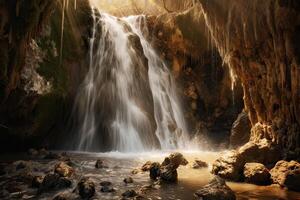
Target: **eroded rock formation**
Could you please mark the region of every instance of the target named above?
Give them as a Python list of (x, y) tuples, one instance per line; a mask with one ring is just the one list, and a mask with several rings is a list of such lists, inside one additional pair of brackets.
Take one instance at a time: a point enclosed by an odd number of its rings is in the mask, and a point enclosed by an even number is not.
[(149, 36), (154, 46), (160, 54), (168, 63), (180, 87), (180, 93), (185, 106), (187, 120), (191, 126), (191, 130), (198, 130), (202, 136), (206, 134), (215, 141), (222, 142), (222, 136), (229, 136), (231, 125), (243, 107), (242, 98), (242, 90), (238, 83), (232, 90), (229, 68), (223, 65), (223, 61), (214, 45), (210, 39), (208, 30), (206, 27), (205, 20), (199, 4), (182, 12), (170, 13), (163, 14), (156, 17), (148, 17), (148, 22), (150, 31)]
[(223, 58), (229, 65), (236, 77), (240, 77), (244, 90), (244, 103), (253, 126), (251, 136), (251, 141), (257, 142), (264, 138), (279, 145), (285, 152), (285, 157), (289, 159), (295, 157), (299, 158), (300, 136), (300, 131), (299, 127), (300, 121), (300, 80), (299, 51), (300, 39), (299, 35), (300, 31), (300, 2), (293, 0), (269, 0), (263, 1), (255, 0), (251, 1), (235, 0), (226, 0), (222, 1), (214, 0), (200, 0), (204, 13), (207, 24), (221, 54)]
[[(76, 90), (77, 86), (81, 81), (81, 77), (84, 71), (86, 53), (88, 48), (86, 38), (88, 38), (90, 26), (90, 8), (86, 1), (81, 1), (77, 5), (76, 13), (72, 2), (62, 13), (63, 1), (24, 1), (15, 0), (13, 1), (1, 1), (0, 6), (1, 23), (0, 32), (0, 49), (1, 75), (0, 79), (1, 83), (0, 128), (2, 143), (0, 149), (7, 150), (13, 148), (16, 150), (24, 148), (29, 143), (33, 146), (37, 145), (43, 140), (52, 132), (56, 134), (60, 123), (66, 124), (66, 117), (70, 111), (71, 100)], [(61, 45), (62, 26), (63, 21), (64, 22), (63, 43)], [(64, 21), (61, 19), (64, 12)]]

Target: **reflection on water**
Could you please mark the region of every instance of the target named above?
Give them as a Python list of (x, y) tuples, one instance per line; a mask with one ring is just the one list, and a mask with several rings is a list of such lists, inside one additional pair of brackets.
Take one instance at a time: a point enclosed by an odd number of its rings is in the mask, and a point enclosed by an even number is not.
[[(193, 195), (196, 190), (205, 185), (214, 177), (210, 172), (212, 162), (218, 158), (219, 153), (209, 152), (182, 152), (189, 162), (188, 166), (181, 166), (178, 170), (178, 174), (179, 180), (177, 184), (162, 185), (159, 189), (152, 190), (145, 196), (155, 199), (173, 199), (190, 200), (194, 198)], [(165, 156), (169, 155), (170, 152), (152, 152), (140, 154), (126, 154), (115, 152), (114, 153), (98, 154), (86, 154), (86, 156), (91, 158), (96, 157), (101, 157), (106, 159), (111, 165), (120, 166), (120, 169), (114, 171), (113, 169), (106, 178), (113, 182), (117, 182), (116, 177), (123, 177), (129, 174), (134, 169), (148, 161), (157, 161), (162, 162)], [(300, 200), (300, 193), (293, 192), (283, 189), (276, 185), (266, 186), (258, 186), (250, 184), (227, 182), (227, 183), (236, 193), (238, 200)], [(134, 188), (152, 183), (150, 182), (147, 172), (142, 174), (138, 174), (133, 176), (136, 185), (132, 186)], [(196, 158), (209, 163), (209, 168), (205, 169), (192, 169), (192, 163)], [(96, 176), (91, 173), (90, 176)], [(92, 165), (90, 169), (94, 169)]]
[[(95, 182), (97, 194), (96, 193), (95, 199), (107, 200), (120, 199), (123, 192), (129, 189), (133, 189), (138, 191), (144, 186), (151, 184), (152, 182), (149, 178), (148, 172), (144, 173), (132, 174), (132, 170), (141, 167), (147, 160), (162, 162), (165, 156), (169, 155), (171, 152), (152, 152), (136, 154), (127, 154), (115, 152), (109, 153), (91, 153), (71, 152), (70, 156), (76, 165), (75, 169), (79, 177), (86, 176), (90, 177)], [(190, 200), (194, 199), (193, 195), (196, 190), (205, 185), (214, 177), (209, 172), (211, 168), (211, 164), (219, 155), (219, 153), (207, 152), (183, 152), (183, 154), (190, 163), (186, 166), (181, 166), (178, 170), (178, 174), (179, 180), (177, 184), (169, 184), (158, 186), (146, 191), (143, 195), (148, 199), (157, 200), (155, 199), (170, 200)], [(276, 185), (266, 186), (258, 186), (242, 183), (234, 183), (228, 182), (229, 187), (233, 189), (236, 193), (238, 200), (300, 200), (300, 193), (292, 192), (282, 189)], [(115, 193), (106, 194), (100, 192), (100, 181), (111, 181), (116, 191)], [(196, 158), (205, 161), (210, 164), (208, 169), (193, 169), (192, 166), (193, 162)], [(95, 169), (95, 161), (100, 158), (107, 164), (108, 168), (102, 169)], [(43, 194), (39, 199), (52, 199), (59, 191), (48, 194)], [(134, 184), (124, 184), (123, 179), (131, 175), (134, 180)], [(15, 159), (24, 159), (24, 156), (15, 157)], [(75, 188), (77, 179), (75, 181), (74, 187), (69, 190), (70, 192)], [(2, 161), (6, 160), (2, 155), (0, 160)], [(10, 155), (10, 160), (15, 155)], [(46, 161), (38, 161), (42, 163)]]

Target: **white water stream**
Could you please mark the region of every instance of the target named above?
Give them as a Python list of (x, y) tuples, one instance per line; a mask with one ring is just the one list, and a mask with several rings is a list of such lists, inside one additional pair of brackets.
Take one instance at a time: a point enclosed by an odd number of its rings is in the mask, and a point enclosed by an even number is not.
[(78, 112), (78, 120), (81, 124), (79, 131), (77, 150), (92, 151), (96, 151), (103, 150), (102, 146), (106, 146), (105, 150), (111, 150), (128, 152), (141, 151), (146, 151), (156, 149), (169, 149), (186, 148), (189, 140), (187, 133), (188, 132), (176, 90), (176, 86), (171, 73), (164, 62), (157, 54), (145, 37), (148, 32), (145, 16), (133, 16), (125, 18), (117, 18), (104, 13), (99, 14), (99, 10), (93, 9), (93, 27), (92, 36), (90, 40), (90, 63), (89, 70), (77, 96), (75, 108)]

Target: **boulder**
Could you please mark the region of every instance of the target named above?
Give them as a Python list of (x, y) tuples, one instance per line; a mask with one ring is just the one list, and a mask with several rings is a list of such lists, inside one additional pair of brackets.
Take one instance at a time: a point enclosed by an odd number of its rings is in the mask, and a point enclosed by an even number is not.
[(176, 169), (181, 165), (187, 165), (188, 163), (188, 162), (183, 156), (181, 153), (176, 152), (171, 154), (167, 157), (166, 157), (161, 165), (164, 166), (168, 166), (174, 169)]
[(290, 161), (290, 162), (281, 160), (283, 161), (278, 161), (273, 169), (270, 170), (271, 176), (273, 183), (274, 183), (278, 184), (283, 187), (287, 187), (289, 190), (300, 191), (300, 163), (296, 161)]
[(212, 168), (212, 173), (226, 179), (236, 181), (240, 181), (243, 177), (244, 164), (252, 162), (262, 163), (267, 165), (270, 164), (274, 164), (278, 160), (279, 160), (281, 156), (280, 151), (276, 145), (265, 139), (261, 139), (259, 143), (255, 143), (251, 141), (247, 143), (243, 146), (238, 149), (239, 150), (234, 150), (228, 151), (223, 154), (213, 163)]
[(95, 191), (95, 185), (93, 181), (88, 178), (84, 177), (86, 178), (82, 178), (78, 184), (78, 191), (80, 196), (84, 199), (88, 199), (92, 197), (93, 195), (94, 197)]
[(225, 181), (221, 178), (216, 176), (210, 183), (204, 186), (194, 194), (195, 198), (201, 200), (235, 200), (236, 198), (235, 193), (226, 185)]
[(230, 142), (230, 146), (234, 148), (240, 146), (241, 146), (248, 142), (250, 138), (251, 127), (251, 123), (249, 119), (248, 114), (244, 111), (242, 111), (238, 116), (234, 123), (233, 124), (231, 129)]
[(194, 162), (192, 167), (195, 169), (206, 168), (208, 167), (208, 164), (206, 162), (196, 159)]
[(244, 164), (240, 157), (239, 156), (237, 151), (233, 150), (233, 151), (224, 152), (221, 156), (220, 158), (219, 158), (213, 163), (212, 168), (212, 173), (217, 175), (225, 179), (231, 180), (238, 181), (242, 178), (242, 169), (244, 165)]
[(69, 178), (61, 177), (59, 174), (55, 173), (50, 173), (45, 176), (42, 183), (41, 184), (39, 188), (39, 193), (54, 190), (62, 189), (70, 187), (72, 184), (71, 180), (67, 179)]
[(59, 174), (62, 177), (69, 177), (73, 175), (74, 173), (74, 169), (65, 163), (63, 162), (58, 163), (55, 167), (55, 173)]
[(178, 180), (178, 176), (177, 169), (170, 168), (166, 167), (162, 167), (161, 171), (160, 172), (160, 176), (161, 180), (165, 181), (166, 182), (176, 182)]
[(99, 169), (108, 168), (108, 166), (106, 166), (103, 160), (98, 159), (95, 164), (95, 168)]
[(173, 153), (166, 157), (161, 165), (160, 170), (160, 177), (162, 181), (169, 182), (176, 182), (178, 178), (177, 168), (181, 165), (187, 165), (188, 163), (188, 162), (183, 156), (181, 153)]
[(271, 176), (268, 169), (262, 164), (258, 163), (246, 163), (244, 167), (244, 178), (245, 182), (251, 183), (259, 185), (269, 185), (271, 182), (270, 176), (271, 178)]
[(186, 165), (189, 163), (188, 162), (183, 156), (181, 153), (173, 153), (166, 157), (162, 163), (163, 164), (159, 164), (158, 162), (151, 163), (150, 170), (150, 178), (153, 180), (160, 178), (160, 180), (167, 182), (176, 182), (178, 177), (177, 170), (177, 168), (181, 165)]

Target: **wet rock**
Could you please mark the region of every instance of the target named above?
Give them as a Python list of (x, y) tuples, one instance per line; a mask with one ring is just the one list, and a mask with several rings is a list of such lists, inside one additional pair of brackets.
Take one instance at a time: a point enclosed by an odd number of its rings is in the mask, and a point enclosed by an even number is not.
[(165, 158), (162, 164), (162, 166), (168, 166), (174, 168), (172, 169), (176, 169), (180, 166), (178, 165), (187, 165), (188, 163), (188, 162), (183, 156), (181, 153), (175, 152), (177, 153), (173, 153), (169, 155), (169, 156)]
[(206, 162), (199, 160), (196, 159), (194, 162), (192, 167), (195, 169), (206, 168), (208, 167), (208, 164)]
[(64, 177), (60, 177), (60, 175), (55, 173), (49, 173), (51, 174), (47, 174), (44, 178), (43, 181), (40, 186), (39, 190), (40, 194), (41, 192), (45, 192), (53, 190), (62, 189), (70, 187), (72, 184), (71, 180), (68, 180), (70, 179)]
[(123, 182), (127, 184), (133, 183), (133, 178), (132, 177), (128, 177), (123, 180)]
[(152, 163), (151, 161), (147, 161), (141, 168), (142, 171), (149, 171), (151, 167)]
[(166, 182), (176, 182), (178, 178), (178, 174), (176, 169), (165, 167), (164, 166), (161, 170), (160, 175), (161, 180), (165, 181)]
[(100, 182), (100, 185), (103, 186), (111, 186), (113, 184), (111, 182), (107, 181), (104, 181)]
[(230, 146), (234, 148), (235, 147), (241, 146), (248, 142), (250, 138), (251, 123), (249, 119), (248, 114), (244, 111), (242, 111), (238, 116), (235, 122), (233, 123), (231, 131), (230, 142)]
[(235, 193), (226, 185), (225, 181), (221, 178), (216, 176), (208, 185), (206, 185), (196, 192), (194, 195), (197, 198), (195, 199), (204, 200), (235, 200), (236, 198)]
[(104, 185), (106, 186), (102, 186), (100, 190), (100, 191), (104, 193), (109, 193), (117, 191), (110, 185)]
[(268, 169), (262, 164), (258, 163), (246, 163), (244, 167), (244, 174), (245, 182), (247, 182), (259, 185), (269, 185), (271, 182), (270, 176), (271, 178), (271, 176)]
[(94, 197), (95, 191), (95, 185), (93, 181), (88, 178), (84, 177), (86, 178), (82, 178), (78, 184), (78, 190), (79, 194), (83, 199), (87, 199), (92, 197), (93, 195)]
[(108, 168), (107, 164), (106, 166), (103, 160), (98, 159), (95, 164), (95, 168), (99, 169)]
[(63, 162), (61, 162), (56, 165), (54, 170), (55, 172), (56, 173), (63, 177), (69, 177), (73, 175), (74, 173), (74, 169), (65, 163)]
[(181, 153), (173, 153), (166, 157), (162, 163), (163, 164), (159, 164), (158, 162), (151, 163), (150, 170), (150, 178), (153, 180), (157, 180), (159, 177), (160, 179), (160, 180), (168, 182), (176, 182), (178, 177), (177, 170), (177, 168), (181, 165), (186, 165), (189, 163), (188, 162), (183, 156)]
[(223, 153), (220, 158), (215, 161), (212, 166), (212, 173), (221, 177), (229, 180), (238, 181), (242, 180), (243, 176), (244, 164), (252, 162), (256, 162), (266, 164), (271, 164), (275, 162), (281, 157), (280, 152), (276, 145), (273, 144), (266, 139), (262, 139), (259, 143), (255, 143), (251, 141), (247, 143), (243, 146), (237, 150), (228, 151)]
[(217, 159), (213, 164), (212, 169), (212, 173), (218, 175), (223, 178), (230, 180), (232, 180), (239, 181), (241, 178), (241, 171), (244, 164), (242, 162), (236, 151), (229, 151), (223, 153), (220, 158)]
[(134, 190), (128, 190), (123, 193), (122, 194), (123, 197), (126, 198), (130, 198), (138, 196), (137, 195), (136, 191)]
[(156, 162), (155, 162), (151, 164), (150, 171), (150, 177), (152, 180), (156, 180), (160, 175), (160, 165), (161, 167), (160, 163)]
[(43, 181), (43, 177), (41, 176), (37, 176), (33, 177), (31, 185), (31, 187), (35, 188), (39, 188), (41, 185)]
[(273, 183), (276, 183), (280, 185), (280, 186), (287, 187), (289, 190), (300, 191), (300, 163), (296, 161), (290, 161), (290, 162), (281, 160), (283, 161), (278, 161), (273, 169), (270, 170), (271, 176)]

